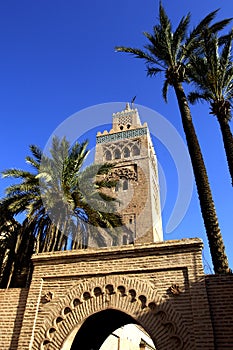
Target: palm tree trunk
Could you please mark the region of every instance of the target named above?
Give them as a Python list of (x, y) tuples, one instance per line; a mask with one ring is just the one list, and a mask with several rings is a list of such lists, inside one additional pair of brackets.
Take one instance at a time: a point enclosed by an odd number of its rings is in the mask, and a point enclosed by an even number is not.
[(62, 234), (63, 233), (59, 230), (60, 224), (60, 219), (56, 224), (54, 228), (52, 240), (53, 241), (50, 248), (50, 251), (54, 251), (59, 250), (58, 245), (60, 237)]
[(232, 187), (233, 185), (233, 135), (232, 135), (230, 127), (229, 122), (226, 118), (217, 117), (220, 125), (223, 141), (226, 155), (228, 164), (229, 172), (230, 172)]
[(41, 252), (48, 252), (50, 251), (51, 243), (52, 245), (52, 240), (54, 235), (54, 231), (55, 229), (53, 224), (52, 224), (47, 228), (46, 235), (45, 239), (41, 248)]
[(206, 231), (211, 255), (215, 273), (223, 274), (230, 272), (228, 261), (225, 251), (225, 248), (219, 226), (215, 208), (209, 183), (206, 169), (197, 137), (193, 123), (187, 99), (182, 86), (181, 83), (175, 83), (174, 87), (182, 119), (183, 128), (185, 133), (189, 152), (193, 169), (200, 205)]
[(62, 250), (62, 244), (64, 237), (64, 235), (68, 234), (66, 232), (67, 221), (65, 221), (63, 226), (60, 230), (59, 232), (60, 232), (59, 238), (57, 244), (56, 250), (60, 250), (58, 251)]
[[(20, 257), (22, 256), (22, 252), (20, 250), (22, 249), (23, 235), (23, 230), (22, 228), (17, 232), (15, 232), (14, 236), (14, 240), (11, 248), (9, 254), (7, 262), (2, 281), (1, 282), (4, 288), (14, 287), (18, 287), (17, 283), (18, 271), (19, 270), (21, 269), (22, 265), (22, 261), (20, 261)], [(27, 250), (27, 249), (24, 245), (23, 249), (23, 251)]]
[[(14, 247), (8, 251), (8, 254), (6, 264), (4, 267), (2, 275), (0, 282), (0, 288), (8, 288), (10, 284), (12, 274), (13, 274), (14, 265), (15, 257), (15, 247)], [(3, 257), (6, 258), (6, 257), (7, 256)]]
[(34, 236), (29, 230), (22, 228), (21, 231), (20, 238), (17, 242), (16, 249), (16, 258), (15, 260), (13, 273), (11, 278), (10, 285), (12, 287), (25, 287), (28, 280), (30, 280), (32, 269), (31, 261), (31, 257), (33, 253), (35, 240)]

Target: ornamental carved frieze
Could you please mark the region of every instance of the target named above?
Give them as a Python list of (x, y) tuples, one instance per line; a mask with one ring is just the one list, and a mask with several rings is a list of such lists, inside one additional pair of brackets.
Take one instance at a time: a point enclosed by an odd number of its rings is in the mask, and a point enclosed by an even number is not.
[(113, 134), (99, 135), (96, 138), (96, 142), (97, 144), (101, 144), (105, 143), (118, 141), (128, 139), (142, 136), (147, 135), (148, 130), (147, 127), (143, 127), (141, 128), (140, 128), (129, 130), (118, 132)]
[(122, 178), (129, 180), (137, 181), (138, 179), (137, 173), (135, 169), (133, 170), (127, 167), (120, 167), (112, 170), (108, 175), (108, 179), (115, 180), (124, 179)]

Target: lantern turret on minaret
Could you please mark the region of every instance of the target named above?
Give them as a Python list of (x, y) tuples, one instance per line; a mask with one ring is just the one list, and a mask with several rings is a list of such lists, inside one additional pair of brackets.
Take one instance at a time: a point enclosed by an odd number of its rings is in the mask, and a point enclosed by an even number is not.
[(113, 191), (118, 200), (118, 213), (121, 214), (125, 225), (125, 231), (123, 227), (120, 239), (120, 244), (141, 243), (149, 243), (163, 240), (160, 201), (157, 160), (147, 124), (141, 124), (140, 118), (137, 109), (132, 108), (127, 102), (125, 110), (113, 114), (112, 127), (111, 131), (98, 132), (96, 139), (96, 148), (95, 163), (102, 163), (111, 162), (114, 166), (110, 175), (113, 178), (118, 180), (116, 187), (110, 191)]

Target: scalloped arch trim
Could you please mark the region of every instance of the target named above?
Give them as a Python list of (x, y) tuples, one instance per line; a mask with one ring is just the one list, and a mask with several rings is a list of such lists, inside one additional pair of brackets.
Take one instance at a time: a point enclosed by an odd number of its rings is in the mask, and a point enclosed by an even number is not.
[(190, 335), (187, 328), (182, 321), (182, 315), (178, 314), (172, 307), (170, 303), (163, 300), (149, 283), (150, 282), (126, 277), (112, 277), (107, 277), (95, 278), (83, 280), (74, 287), (70, 289), (66, 296), (54, 305), (44, 322), (44, 326), (36, 333), (32, 348), (34, 350), (38, 350), (38, 345), (41, 350), (45, 350), (49, 349), (53, 350), (64, 349), (64, 343), (71, 333), (76, 330), (75, 334), (88, 317), (103, 310), (110, 309), (114, 309), (119, 310), (129, 315), (145, 329), (152, 339), (159, 350), (180, 349), (194, 349), (194, 344), (190, 340)]

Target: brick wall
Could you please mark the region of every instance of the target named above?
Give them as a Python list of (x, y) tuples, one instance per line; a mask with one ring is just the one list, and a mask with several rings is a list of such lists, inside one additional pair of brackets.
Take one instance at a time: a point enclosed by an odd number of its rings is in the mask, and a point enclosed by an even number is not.
[(209, 301), (210, 309), (214, 332), (215, 346), (215, 350), (229, 349), (233, 349), (233, 275), (228, 276), (214, 275), (206, 276), (206, 285), (207, 293)]
[(28, 293), (28, 289), (17, 289), (10, 289), (0, 290), (0, 350), (8, 350), (17, 349), (18, 345), (19, 337), (22, 325), (23, 317)]
[[(0, 350), (7, 350), (70, 349), (63, 346), (63, 342), (69, 338), (70, 343), (81, 325), (91, 314), (106, 310), (120, 310), (141, 324), (150, 335), (159, 350), (167, 349), (193, 349), (212, 350), (233, 349), (233, 308), (232, 298), (233, 276), (204, 276), (201, 254), (202, 248), (202, 242), (198, 239), (183, 239), (185, 240), (168, 241), (150, 244), (142, 244), (100, 249), (90, 249), (82, 251), (71, 251), (40, 254), (33, 256), (34, 272), (29, 290), (25, 289), (16, 289), (0, 290)], [(109, 285), (114, 293), (109, 293)]]
[[(100, 249), (89, 249), (85, 251), (74, 251), (39, 254), (33, 257), (34, 271), (27, 302), (22, 329), (23, 334), (20, 338), (19, 349), (39, 349), (44, 344), (44, 349), (62, 349), (62, 342), (74, 328), (92, 314), (106, 308), (111, 308), (123, 311), (139, 322), (150, 335), (159, 349), (204, 349), (213, 350), (213, 337), (201, 257), (202, 243), (199, 239), (189, 239), (191, 240), (170, 241), (148, 244), (133, 245)], [(181, 292), (176, 295), (171, 293), (170, 288), (173, 284), (179, 286)], [(105, 287), (111, 283), (115, 293), (109, 298)], [(49, 293), (54, 296), (50, 302), (43, 303), (43, 298)], [(102, 294), (101, 299), (95, 295), (95, 287), (100, 287)], [(134, 304), (132, 302), (132, 289), (136, 295)], [(76, 306), (75, 300), (81, 300), (81, 306)], [(86, 297), (85, 293), (89, 293), (90, 297)], [(123, 286), (126, 292), (121, 292)], [(61, 322), (57, 323), (62, 318)]]

